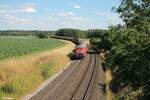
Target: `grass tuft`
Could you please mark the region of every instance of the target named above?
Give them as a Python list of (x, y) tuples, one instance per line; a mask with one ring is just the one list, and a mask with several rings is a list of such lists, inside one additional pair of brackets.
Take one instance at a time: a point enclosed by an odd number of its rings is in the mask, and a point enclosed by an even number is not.
[(5, 93), (7, 94), (11, 94), (16, 92), (16, 89), (14, 85), (10, 84), (4, 84), (6, 85), (2, 86), (0, 90)]
[(42, 68), (42, 74), (44, 78), (44, 79), (48, 79), (54, 72), (53, 73), (53, 68), (51, 64), (47, 63), (49, 64), (44, 64)]

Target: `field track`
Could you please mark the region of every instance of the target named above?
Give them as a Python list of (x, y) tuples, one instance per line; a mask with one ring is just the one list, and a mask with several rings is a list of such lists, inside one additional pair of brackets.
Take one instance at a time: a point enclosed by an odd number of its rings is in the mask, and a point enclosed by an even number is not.
[(105, 75), (103, 70), (102, 69), (99, 56), (97, 55), (87, 55), (83, 60), (79, 60), (75, 61), (69, 65), (70, 66), (66, 69), (55, 79), (43, 89), (40, 91), (35, 95), (30, 98), (30, 100), (105, 100), (104, 94), (103, 96), (104, 91)]

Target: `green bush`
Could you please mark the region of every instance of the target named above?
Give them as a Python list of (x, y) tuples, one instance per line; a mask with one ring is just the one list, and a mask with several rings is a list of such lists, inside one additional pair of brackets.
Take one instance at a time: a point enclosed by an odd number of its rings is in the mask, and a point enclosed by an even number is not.
[(12, 84), (5, 84), (5, 85), (1, 87), (1, 91), (8, 94), (15, 93), (16, 91), (15, 85), (14, 87)]
[(40, 38), (48, 38), (48, 34), (46, 33), (41, 33), (41, 32), (37, 34), (37, 37)]
[(109, 52), (106, 57), (106, 64), (107, 68), (111, 69), (112, 75), (113, 77), (110, 83), (110, 89), (117, 95), (115, 99), (116, 100), (149, 100), (150, 94), (150, 64), (150, 16), (149, 18), (150, 10), (150, 0), (121, 0), (121, 4), (117, 9), (116, 7), (116, 12), (120, 14), (120, 16), (124, 22), (126, 24), (124, 25), (119, 25), (111, 27), (110, 26), (108, 30), (105, 34), (98, 36), (101, 40), (96, 46), (101, 49), (102, 48), (108, 50), (109, 50)]
[(52, 68), (51, 64), (45, 64), (41, 67), (43, 68), (42, 73), (42, 74), (44, 78), (45, 79), (49, 78), (53, 73), (52, 72)]

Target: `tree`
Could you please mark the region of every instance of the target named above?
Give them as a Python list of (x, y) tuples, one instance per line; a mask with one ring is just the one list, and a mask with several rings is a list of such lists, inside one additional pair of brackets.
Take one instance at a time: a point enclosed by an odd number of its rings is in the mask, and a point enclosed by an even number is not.
[(56, 36), (62, 36), (67, 37), (80, 38), (86, 38), (87, 36), (87, 32), (85, 31), (80, 30), (76, 29), (60, 29), (56, 32)]
[(102, 35), (106, 33), (106, 30), (100, 29), (89, 29), (88, 32), (88, 37), (91, 38), (98, 38), (102, 36)]
[[(119, 7), (114, 10), (118, 13), (119, 13), (125, 24), (126, 25), (121, 25), (113, 26), (109, 27), (108, 31), (104, 34), (99, 36), (99, 41), (100, 42), (95, 45), (100, 49), (104, 49), (109, 50), (109, 53), (106, 58), (106, 64), (108, 67), (112, 72), (113, 78), (111, 82), (113, 87), (112, 90), (116, 93), (120, 93), (119, 98), (129, 99), (133, 99), (148, 100), (150, 96), (150, 66), (150, 0), (121, 0), (121, 3)], [(109, 48), (105, 48), (108, 46), (105, 46), (109, 44)], [(135, 94), (135, 90), (136, 92), (138, 94)], [(141, 91), (143, 92), (139, 92), (139, 90)]]
[(112, 71), (112, 73), (114, 77), (112, 81), (112, 82), (117, 87), (118, 91), (119, 89), (130, 88), (128, 93), (124, 94), (124, 97), (126, 97), (132, 93), (132, 91), (138, 91), (140, 88), (144, 94), (140, 93), (136, 96), (141, 98), (139, 99), (146, 99), (146, 97), (150, 96), (149, 89), (150, 91), (150, 86), (148, 85), (150, 82), (150, 31), (150, 1), (148, 0), (122, 0), (121, 4), (116, 10), (116, 12), (118, 12), (125, 23), (125, 26), (123, 26), (111, 27), (108, 32), (109, 33), (107, 38), (112, 45), (109, 56), (107, 58), (107, 64)]
[(148, 34), (150, 34), (150, 0), (122, 0), (121, 4), (118, 8), (117, 7), (115, 11), (120, 14), (120, 16), (126, 24), (127, 27), (133, 28), (133, 27), (135, 28), (139, 31), (143, 31), (147, 33)]
[(47, 33), (39, 32), (37, 34), (38, 39), (39, 38), (47, 38), (48, 36), (48, 34)]

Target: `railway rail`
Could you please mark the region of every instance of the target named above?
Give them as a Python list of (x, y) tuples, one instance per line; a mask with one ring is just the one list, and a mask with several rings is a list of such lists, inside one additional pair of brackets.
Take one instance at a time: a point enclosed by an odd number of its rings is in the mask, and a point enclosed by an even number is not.
[(71, 63), (69, 67), (65, 70), (55, 79), (44, 88), (35, 95), (28, 99), (31, 100), (105, 100), (103, 93), (103, 85), (105, 80), (104, 79), (104, 72), (101, 67), (100, 62), (99, 56), (94, 54), (95, 55), (88, 55), (82, 60), (78, 60)]

